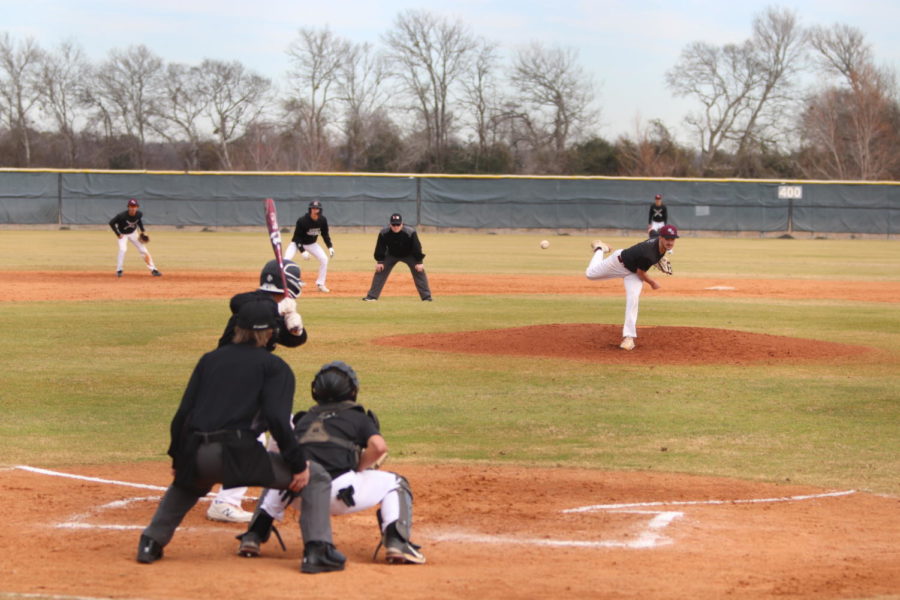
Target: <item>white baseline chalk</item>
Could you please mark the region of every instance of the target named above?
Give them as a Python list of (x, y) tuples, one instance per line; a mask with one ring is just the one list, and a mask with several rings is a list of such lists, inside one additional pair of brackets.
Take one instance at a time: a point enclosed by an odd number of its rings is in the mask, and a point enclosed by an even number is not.
[(683, 501), (663, 501), (594, 505), (562, 510), (563, 513), (572, 513), (589, 512), (601, 510), (613, 510), (627, 508), (669, 506), (725, 505), (734, 504), (757, 503), (789, 502), (850, 495), (856, 493), (856, 489), (817, 494), (755, 499), (713, 500)]

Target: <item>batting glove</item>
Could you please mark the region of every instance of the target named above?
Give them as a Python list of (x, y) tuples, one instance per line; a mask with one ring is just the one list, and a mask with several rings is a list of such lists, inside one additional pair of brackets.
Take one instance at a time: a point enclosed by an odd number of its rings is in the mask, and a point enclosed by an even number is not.
[(301, 316), (296, 312), (291, 312), (284, 315), (285, 326), (292, 334), (299, 335), (303, 328), (303, 324)]
[(289, 313), (296, 313), (296, 301), (292, 298), (285, 297), (278, 304), (278, 311), (280, 315), (285, 315)]
[(334, 254), (335, 252), (333, 247), (329, 248), (329, 253), (331, 257), (334, 257)]
[(304, 250), (301, 255), (302, 256), (304, 260), (309, 260), (311, 255), (310, 254), (308, 251)]

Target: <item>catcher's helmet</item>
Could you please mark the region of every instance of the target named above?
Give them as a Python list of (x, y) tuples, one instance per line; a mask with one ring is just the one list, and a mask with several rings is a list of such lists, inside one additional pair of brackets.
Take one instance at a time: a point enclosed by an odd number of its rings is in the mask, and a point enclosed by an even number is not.
[(273, 259), (265, 264), (260, 274), (260, 285), (258, 289), (274, 293), (281, 293), (294, 298), (299, 297), (301, 290), (300, 280), (301, 276), (301, 269), (295, 262), (288, 260), (283, 260), (285, 280), (288, 288), (287, 293), (283, 288), (277, 260)]
[(309, 203), (308, 208), (310, 210), (315, 209), (317, 209), (321, 210), (322, 208), (321, 202), (317, 200), (314, 200)]
[(323, 365), (312, 381), (311, 386), (312, 397), (319, 404), (342, 402), (348, 400), (355, 401), (359, 388), (359, 382), (355, 372), (350, 366), (341, 361), (336, 361)]

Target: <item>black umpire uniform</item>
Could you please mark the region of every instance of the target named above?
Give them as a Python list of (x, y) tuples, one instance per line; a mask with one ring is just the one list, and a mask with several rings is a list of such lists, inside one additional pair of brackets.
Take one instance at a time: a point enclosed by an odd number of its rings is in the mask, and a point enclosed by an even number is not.
[[(289, 487), (295, 474), (302, 474), (307, 468), (307, 459), (293, 434), (290, 420), (295, 386), (294, 373), (282, 359), (257, 344), (252, 336), (248, 342), (228, 344), (204, 355), (196, 365), (170, 427), (171, 441), (168, 452), (172, 459), (174, 480), (165, 493), (150, 523), (141, 535), (137, 556), (138, 562), (151, 563), (160, 558), (186, 513), (218, 482), (226, 487), (251, 486), (285, 489)], [(331, 541), (329, 509), (331, 479), (321, 466), (310, 464), (309, 482), (301, 491), (303, 518), (303, 527), (316, 527), (314, 531), (304, 531), (304, 539)], [(236, 317), (236, 327), (251, 331), (271, 330), (275, 324), (269, 302), (247, 302)], [(258, 435), (268, 429), (279, 444), (280, 454), (268, 453), (257, 440)]]
[(415, 229), (403, 223), (401, 215), (394, 212), (390, 218), (390, 225), (379, 232), (374, 252), (374, 257), (378, 265), (383, 266), (380, 271), (376, 269), (370, 289), (363, 300), (377, 300), (380, 295), (390, 273), (398, 262), (405, 262), (411, 271), (418, 294), (423, 301), (431, 301), (432, 297), (425, 270), (418, 271), (415, 266), (422, 265), (425, 255)]

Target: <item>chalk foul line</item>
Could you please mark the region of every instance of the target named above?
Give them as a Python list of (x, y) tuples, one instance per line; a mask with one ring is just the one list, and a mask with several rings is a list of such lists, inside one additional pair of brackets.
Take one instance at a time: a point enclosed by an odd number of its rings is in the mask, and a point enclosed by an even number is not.
[(573, 513), (590, 512), (602, 510), (613, 510), (627, 508), (673, 506), (727, 505), (734, 504), (789, 502), (844, 496), (855, 494), (856, 490), (839, 491), (816, 494), (754, 499), (712, 500), (682, 501), (663, 501), (628, 503), (592, 505), (562, 510), (563, 513)]

